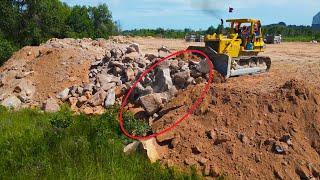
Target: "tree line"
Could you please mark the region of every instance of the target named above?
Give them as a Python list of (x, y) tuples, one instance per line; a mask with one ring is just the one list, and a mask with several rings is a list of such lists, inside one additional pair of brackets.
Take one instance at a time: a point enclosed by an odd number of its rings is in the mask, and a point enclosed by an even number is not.
[[(316, 40), (320, 41), (320, 30), (313, 29), (311, 26), (304, 26), (288, 25), (288, 27), (285, 23), (281, 22), (280, 23), (263, 26), (263, 32), (266, 36), (267, 34), (272, 35), (277, 35), (281, 34), (285, 40), (292, 41), (307, 41)], [(138, 29), (123, 31), (123, 35), (138, 36), (142, 36), (146, 37), (149, 36), (167, 38), (183, 38), (187, 35), (200, 35), (211, 34), (219, 32), (221, 28), (220, 24), (218, 27), (211, 26), (206, 30), (198, 30), (186, 29), (182, 30), (168, 29), (164, 29), (160, 28), (156, 29)], [(227, 31), (230, 29), (227, 27), (225, 27), (225, 31)]]
[(95, 7), (87, 6), (75, 6), (71, 7), (59, 0), (3, 0), (0, 4), (0, 64), (10, 57), (15, 50), (27, 45), (38, 45), (46, 41), (51, 38), (81, 38), (85, 37), (96, 38), (107, 38), (111, 35), (119, 33), (119, 29), (116, 24), (112, 19), (112, 15), (105, 3)]
[[(149, 36), (167, 38), (183, 38), (187, 35), (199, 35), (212, 34), (221, 30), (221, 26), (216, 27), (211, 26), (206, 30), (194, 30), (187, 28), (182, 30), (158, 28), (156, 29), (138, 29), (121, 31), (119, 25), (113, 21), (111, 13), (105, 3), (94, 7), (88, 6), (69, 6), (59, 0), (3, 0), (0, 4), (0, 65), (11, 56), (13, 52), (27, 45), (38, 45), (46, 41), (51, 38), (82, 38), (86, 37), (95, 38), (107, 38), (111, 35), (116, 35), (118, 34), (132, 36)], [(281, 23), (263, 26), (263, 30), (264, 34), (281, 34), (286, 41), (305, 41), (316, 40), (320, 41), (320, 31), (313, 29), (309, 26), (301, 26), (289, 25), (282, 22)]]

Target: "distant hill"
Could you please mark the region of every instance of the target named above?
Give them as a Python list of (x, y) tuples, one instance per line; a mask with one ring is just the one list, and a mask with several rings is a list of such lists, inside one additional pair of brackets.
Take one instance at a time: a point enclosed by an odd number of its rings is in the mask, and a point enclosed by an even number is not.
[(318, 14), (313, 17), (312, 27), (316, 29), (319, 29), (320, 31), (320, 11)]

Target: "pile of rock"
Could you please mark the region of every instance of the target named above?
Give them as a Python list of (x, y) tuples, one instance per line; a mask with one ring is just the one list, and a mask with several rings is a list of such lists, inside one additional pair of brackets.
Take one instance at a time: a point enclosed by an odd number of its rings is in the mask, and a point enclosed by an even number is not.
[[(103, 58), (97, 60), (91, 64), (89, 75), (90, 83), (79, 86), (75, 86), (62, 90), (57, 96), (60, 100), (69, 102), (73, 110), (83, 112), (87, 114), (99, 114), (103, 112), (103, 109), (116, 104), (121, 104), (122, 98), (132, 85), (136, 79), (138, 79), (146, 69), (160, 60), (158, 56), (151, 54), (142, 54), (138, 44), (133, 43), (123, 47), (115, 47), (108, 51)], [(166, 102), (176, 95), (179, 89), (184, 89), (190, 85), (205, 82), (208, 71), (207, 63), (203, 60), (197, 62), (182, 58), (176, 58), (163, 62), (152, 71), (145, 76), (137, 85), (130, 97), (130, 102), (142, 106), (148, 115), (152, 116), (160, 110)]]

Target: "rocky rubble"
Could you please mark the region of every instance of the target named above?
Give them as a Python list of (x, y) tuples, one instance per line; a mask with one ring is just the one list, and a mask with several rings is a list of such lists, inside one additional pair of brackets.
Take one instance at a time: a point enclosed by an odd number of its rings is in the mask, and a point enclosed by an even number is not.
[[(116, 46), (109, 51), (101, 58), (91, 63), (89, 74), (89, 83), (84, 84), (67, 88), (57, 94), (57, 98), (64, 102), (69, 102), (74, 111), (84, 112), (89, 114), (96, 113), (93, 109), (97, 107), (101, 110), (101, 107), (107, 108), (115, 104), (121, 104), (123, 97), (133, 84), (138, 77), (149, 67), (161, 59), (155, 55), (147, 54), (144, 55), (141, 51), (138, 44), (132, 43), (125, 46)], [(152, 116), (160, 110), (171, 98), (175, 96), (179, 89), (184, 89), (189, 86), (206, 81), (206, 75), (199, 70), (208, 68), (206, 63), (193, 61), (185, 58), (178, 58), (165, 61), (144, 77), (137, 85), (130, 97), (130, 103), (143, 107), (149, 116)], [(71, 97), (73, 103), (70, 102)]]

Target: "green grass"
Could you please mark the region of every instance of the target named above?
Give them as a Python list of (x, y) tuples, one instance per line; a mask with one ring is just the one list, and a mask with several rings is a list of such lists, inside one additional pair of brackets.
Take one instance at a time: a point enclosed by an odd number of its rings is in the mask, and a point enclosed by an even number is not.
[(284, 36), (284, 41), (287, 42), (309, 42), (313, 40), (313, 37), (311, 36), (286, 36), (285, 38)]
[(69, 110), (65, 108), (60, 112), (53, 114), (48, 114), (35, 110), (22, 110), (15, 112), (0, 107), (0, 179), (198, 179), (199, 177), (194, 173), (190, 174), (186, 174), (170, 168), (166, 168), (157, 163), (152, 165), (144, 155), (137, 153), (129, 156), (123, 155), (123, 144), (131, 140), (123, 136), (119, 129), (116, 117), (117, 115), (117, 109), (109, 109), (104, 115), (92, 117), (82, 115), (74, 116)]

